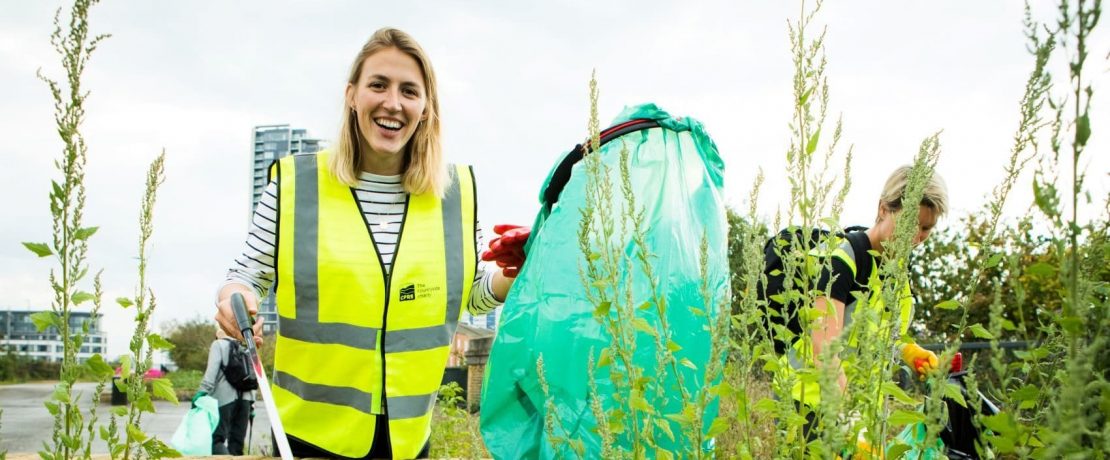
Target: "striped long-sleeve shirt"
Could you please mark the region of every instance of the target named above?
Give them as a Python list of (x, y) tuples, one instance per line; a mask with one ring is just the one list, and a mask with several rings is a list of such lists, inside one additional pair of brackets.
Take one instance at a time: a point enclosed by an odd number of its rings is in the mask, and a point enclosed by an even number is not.
[[(271, 180), (254, 211), (251, 228), (240, 256), (235, 259), (234, 265), (228, 272), (226, 280), (221, 287), (231, 283), (238, 283), (253, 287), (261, 300), (275, 281), (275, 247), (279, 223), (277, 207), (278, 184)], [(383, 176), (362, 172), (355, 193), (363, 216), (372, 233), (386, 273), (390, 271), (404, 215), (407, 194), (403, 189), (401, 175)], [(487, 314), (502, 303), (493, 294), (491, 285), (494, 271), (487, 272), (478, 267), (466, 308), (472, 315)], [(477, 248), (482, 248), (482, 237), (480, 227), (476, 225)]]

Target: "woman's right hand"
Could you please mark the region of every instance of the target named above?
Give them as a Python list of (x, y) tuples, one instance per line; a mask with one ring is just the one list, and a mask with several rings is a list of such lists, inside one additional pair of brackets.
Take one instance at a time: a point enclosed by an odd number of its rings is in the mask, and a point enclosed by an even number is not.
[(261, 346), (263, 342), (263, 335), (262, 330), (263, 320), (258, 314), (258, 300), (254, 291), (248, 287), (237, 283), (232, 283), (223, 287), (219, 292), (215, 320), (220, 327), (230, 336), (242, 341), (243, 337), (238, 327), (231, 305), (232, 294), (239, 293), (243, 296), (248, 315), (255, 318), (255, 322), (252, 327), (254, 340), (257, 346)]

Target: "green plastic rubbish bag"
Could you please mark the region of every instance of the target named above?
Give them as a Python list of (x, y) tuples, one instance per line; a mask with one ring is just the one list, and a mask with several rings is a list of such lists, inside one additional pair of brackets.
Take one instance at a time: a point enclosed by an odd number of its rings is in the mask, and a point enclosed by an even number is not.
[(909, 448), (907, 449), (901, 458), (925, 460), (935, 460), (948, 459), (945, 446), (939, 437), (934, 441), (933, 445), (927, 445), (926, 441), (927, 435), (927, 426), (923, 423), (918, 422), (908, 425), (897, 437), (895, 443), (888, 447), (888, 452), (897, 447), (894, 446), (903, 444)]
[(186, 457), (192, 455), (196, 456), (211, 455), (213, 439), (212, 435), (218, 424), (219, 418), (218, 402), (213, 396), (202, 396), (195, 401), (195, 405), (186, 414), (171, 439), (171, 446)]
[[(659, 127), (629, 132), (604, 145), (596, 153), (607, 167), (607, 181), (613, 185), (613, 203), (610, 209), (616, 219), (623, 205), (620, 168), (622, 146), (627, 146), (629, 175), (637, 206), (642, 212), (658, 293), (664, 298), (672, 341), (680, 347), (674, 357), (682, 363), (658, 368), (654, 338), (637, 331), (633, 363), (647, 375), (659, 380), (666, 390), (662, 398), (650, 391), (643, 396), (676, 438), (672, 441), (659, 426), (654, 430), (658, 445), (673, 452), (711, 448), (711, 441), (695, 447), (668, 414), (680, 414), (682, 398), (674, 368), (679, 370), (687, 394), (695, 395), (716, 382), (705, 382), (705, 368), (710, 359), (709, 323), (716, 320), (728, 297), (727, 222), (722, 193), (723, 163), (712, 140), (696, 119), (672, 117), (651, 103), (627, 108), (614, 120), (614, 126), (636, 119), (657, 120)], [(597, 306), (588, 301), (579, 270), (586, 263), (578, 239), (588, 175), (585, 160), (576, 163), (555, 205), (539, 210), (527, 248), (527, 261), (508, 296), (487, 365), (481, 400), (481, 432), (492, 455), (499, 459), (574, 457), (566, 444), (554, 449), (544, 426), (550, 400), (559, 421), (554, 436), (582, 443), (585, 458), (601, 458), (601, 442), (595, 428), (598, 422), (590, 409), (588, 363), (591, 353), (596, 362), (611, 338), (594, 314)], [(636, 261), (637, 247), (617, 226), (613, 241), (632, 262), (619, 276), (633, 281), (632, 305), (640, 305), (651, 298), (650, 286)], [(595, 370), (594, 381), (602, 407), (608, 411), (615, 406), (609, 367)], [(635, 315), (655, 331), (661, 321), (655, 308), (637, 309)], [(550, 398), (546, 399), (538, 378), (537, 359), (542, 356)], [(703, 237), (708, 245), (707, 276), (702, 280), (699, 260)], [(715, 402), (702, 415), (706, 432), (717, 413)], [(561, 160), (546, 180), (540, 196), (559, 175)], [(617, 445), (628, 449), (630, 429), (617, 439)], [(712, 299), (707, 303), (701, 294), (703, 280)]]

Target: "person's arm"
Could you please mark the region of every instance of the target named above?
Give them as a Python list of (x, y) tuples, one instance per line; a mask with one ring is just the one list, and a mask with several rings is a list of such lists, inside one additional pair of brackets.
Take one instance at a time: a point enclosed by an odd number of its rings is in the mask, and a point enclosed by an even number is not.
[[(487, 314), (503, 304), (512, 283), (511, 278), (507, 283), (503, 280), (496, 279), (502, 277), (501, 270), (486, 271), (480, 264), (473, 282), (469, 299), (467, 305), (468, 312), (473, 315), (480, 315)], [(482, 249), (484, 245), (484, 240), (480, 225), (475, 225), (476, 259), (481, 260)]]
[[(831, 297), (820, 296), (815, 303), (815, 308), (819, 311), (826, 313), (818, 317), (812, 324), (813, 361), (816, 369), (822, 369), (822, 353), (826, 347), (839, 337), (843, 330), (843, 320), (845, 308), (845, 303)], [(846, 379), (838, 358), (833, 356), (828, 364), (835, 369), (838, 375), (838, 383), (842, 391), (846, 388)]]
[(248, 313), (256, 317), (254, 332), (257, 344), (261, 346), (262, 328), (262, 319), (257, 316), (259, 300), (264, 297), (273, 283), (275, 275), (275, 257), (279, 215), (277, 208), (278, 184), (272, 180), (267, 186), (258, 203), (253, 214), (251, 227), (243, 246), (243, 250), (228, 272), (225, 280), (218, 289), (216, 302), (217, 310), (215, 319), (222, 329), (231, 336), (238, 339), (242, 338), (230, 306), (231, 295), (237, 292), (243, 294)]
[(503, 270), (496, 270), (491, 275), (491, 280), (490, 282), (492, 294), (501, 302), (503, 302), (516, 279), (515, 277), (508, 277), (504, 275)]
[[(828, 289), (827, 295), (819, 296), (816, 300), (814, 306), (817, 311), (825, 313), (814, 320), (811, 326), (813, 361), (817, 370), (822, 367), (821, 352), (843, 333), (846, 302), (850, 297), (855, 281), (850, 268), (843, 260), (834, 257), (827, 268), (823, 269), (817, 284), (821, 289)], [(838, 383), (842, 390), (846, 388), (846, 379), (838, 358), (834, 356), (828, 364), (836, 370)]]
[(200, 384), (198, 390), (210, 395), (214, 390), (222, 362), (222, 352), (219, 344), (220, 340), (217, 339), (211, 343), (208, 358), (206, 369)]

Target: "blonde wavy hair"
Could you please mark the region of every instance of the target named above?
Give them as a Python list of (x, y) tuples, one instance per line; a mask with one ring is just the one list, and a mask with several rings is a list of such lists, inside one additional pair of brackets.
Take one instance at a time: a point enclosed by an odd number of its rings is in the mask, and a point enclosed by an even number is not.
[[(392, 28), (383, 28), (376, 31), (362, 47), (350, 69), (348, 83), (357, 85), (361, 75), (362, 64), (368, 57), (381, 50), (394, 48), (412, 57), (422, 69), (426, 97), (425, 120), (421, 121), (405, 148), (402, 175), (403, 190), (412, 194), (432, 193), (441, 198), (447, 186), (448, 176), (442, 153), (438, 95), (435, 74), (429, 59), (420, 45), (408, 33)], [(329, 164), (332, 174), (340, 181), (354, 188), (358, 183), (358, 176), (361, 169), (361, 137), (355, 112), (344, 102), (341, 128)]]
[[(891, 212), (901, 211), (903, 199), (911, 166), (902, 166), (895, 170), (886, 181), (879, 202)], [(926, 184), (920, 205), (925, 206), (935, 211), (938, 217), (944, 216), (948, 209), (948, 193), (945, 181), (938, 173), (934, 171)]]

